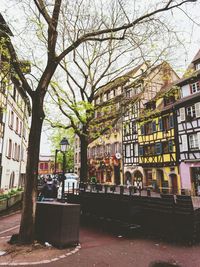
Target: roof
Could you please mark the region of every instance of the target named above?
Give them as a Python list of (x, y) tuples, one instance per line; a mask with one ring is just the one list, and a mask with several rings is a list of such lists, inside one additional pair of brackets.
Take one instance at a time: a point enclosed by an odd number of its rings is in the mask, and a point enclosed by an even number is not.
[(177, 85), (186, 84), (189, 80), (197, 78), (199, 75), (200, 77), (200, 70), (196, 70), (198, 71), (193, 71), (192, 73), (188, 74), (187, 78), (186, 76), (177, 81)]
[(168, 92), (169, 92), (173, 89), (174, 89), (177, 84), (177, 81), (175, 81), (169, 84), (163, 85), (160, 90), (155, 96), (156, 97), (154, 97), (149, 101), (147, 102), (151, 102), (156, 100), (164, 95)]
[(199, 60), (200, 60), (200, 48), (199, 50), (193, 59), (192, 62), (193, 63)]
[(103, 92), (106, 92), (121, 85), (121, 86), (125, 84), (129, 81), (129, 79), (134, 77), (134, 74), (146, 63), (143, 63), (139, 65), (123, 75), (119, 77), (118, 77), (115, 79), (100, 87), (98, 91), (95, 96), (97, 96)]
[(199, 100), (200, 98), (200, 92), (196, 93), (195, 93), (191, 95), (181, 98), (178, 100), (177, 100), (175, 105), (177, 106), (182, 105), (182, 103), (188, 102), (192, 102), (192, 100), (197, 100), (195, 99)]
[(11, 36), (13, 36), (13, 34), (8, 25), (4, 19), (4, 18), (0, 12), (0, 31), (1, 31), (5, 32)]
[(195, 71), (195, 63), (197, 63), (197, 61), (200, 61), (200, 48), (199, 50), (189, 65), (186, 71), (183, 76), (188, 75), (188, 72)]
[(39, 161), (54, 161), (55, 156), (53, 155), (40, 155), (39, 157)]

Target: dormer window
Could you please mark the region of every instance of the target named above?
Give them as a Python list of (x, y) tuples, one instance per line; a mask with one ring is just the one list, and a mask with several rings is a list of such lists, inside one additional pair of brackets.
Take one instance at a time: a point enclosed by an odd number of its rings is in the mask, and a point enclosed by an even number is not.
[(175, 102), (175, 96), (167, 96), (165, 97), (164, 98), (164, 106), (170, 105), (171, 104)]
[(200, 91), (200, 86), (199, 82), (194, 82), (196, 83), (191, 84), (191, 93), (193, 93), (191, 94), (196, 93)]
[(200, 62), (199, 62), (195, 64), (195, 70), (200, 70)]

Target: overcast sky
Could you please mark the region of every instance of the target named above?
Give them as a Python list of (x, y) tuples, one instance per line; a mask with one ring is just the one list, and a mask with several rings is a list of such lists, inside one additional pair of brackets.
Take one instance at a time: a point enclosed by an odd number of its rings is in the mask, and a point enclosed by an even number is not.
[[(180, 33), (180, 34), (185, 40), (184, 44), (186, 49), (185, 50), (180, 47), (177, 47), (177, 51), (175, 51), (179, 56), (178, 62), (174, 62), (174, 67), (176, 71), (181, 72), (180, 70), (185, 70), (197, 52), (200, 48), (200, 9), (200, 0), (198, 0), (198, 5), (194, 5), (192, 2), (189, 6), (188, 4), (186, 9), (187, 15), (179, 10), (173, 11), (173, 16), (176, 22), (176, 28)], [(17, 8), (15, 9), (11, 8), (11, 1), (5, 0), (1, 0), (0, 11), (5, 17), (6, 21), (9, 21), (9, 19), (18, 18), (18, 24), (20, 20), (20, 12)], [(48, 141), (48, 132), (43, 131), (41, 143), (41, 154), (50, 154), (50, 145)], [(192, 16), (195, 20), (196, 23), (193, 23), (187, 16)], [(150, 1), (153, 2), (154, 0)]]

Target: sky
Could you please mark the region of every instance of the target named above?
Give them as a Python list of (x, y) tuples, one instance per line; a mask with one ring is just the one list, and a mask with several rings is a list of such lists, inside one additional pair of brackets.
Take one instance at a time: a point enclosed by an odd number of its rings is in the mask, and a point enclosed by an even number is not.
[[(174, 51), (179, 55), (179, 59), (174, 64), (175, 70), (180, 72), (179, 74), (181, 75), (181, 71), (185, 70), (200, 48), (200, 8), (200, 0), (198, 0), (198, 5), (195, 5), (192, 3), (185, 8), (185, 14), (179, 10), (173, 11), (172, 14), (176, 22), (176, 29), (178, 29), (180, 36), (185, 39), (184, 46), (185, 44), (185, 49), (182, 49), (182, 47), (177, 47), (177, 51)], [(15, 10), (11, 4), (11, 1), (1, 0), (0, 11), (4, 16), (6, 10), (6, 15), (5, 19), (9, 22), (9, 18), (16, 19), (17, 23), (23, 23), (20, 20), (20, 10)], [(50, 143), (48, 140), (48, 136), (50, 132), (45, 130), (44, 126), (41, 141), (41, 146), (40, 153), (44, 155), (50, 154)], [(190, 16), (194, 17), (195, 23), (188, 18)], [(157, 1), (153, 0), (150, 2)], [(149, 3), (148, 1), (145, 3)]]

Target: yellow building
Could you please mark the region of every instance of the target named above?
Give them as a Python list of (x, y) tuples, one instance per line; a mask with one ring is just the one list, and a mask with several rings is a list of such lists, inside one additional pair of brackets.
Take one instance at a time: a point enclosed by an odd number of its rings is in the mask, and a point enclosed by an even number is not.
[(143, 111), (140, 115), (138, 123), (139, 160), (139, 165), (143, 166), (144, 174), (144, 186), (152, 186), (155, 191), (163, 192), (176, 193), (180, 190), (180, 178), (178, 166), (178, 155), (177, 151), (178, 147), (176, 144), (175, 135), (175, 131), (177, 131), (177, 123), (174, 108), (174, 104), (178, 97), (178, 89), (172, 85), (168, 85), (163, 87), (159, 93), (151, 101), (147, 102)]

